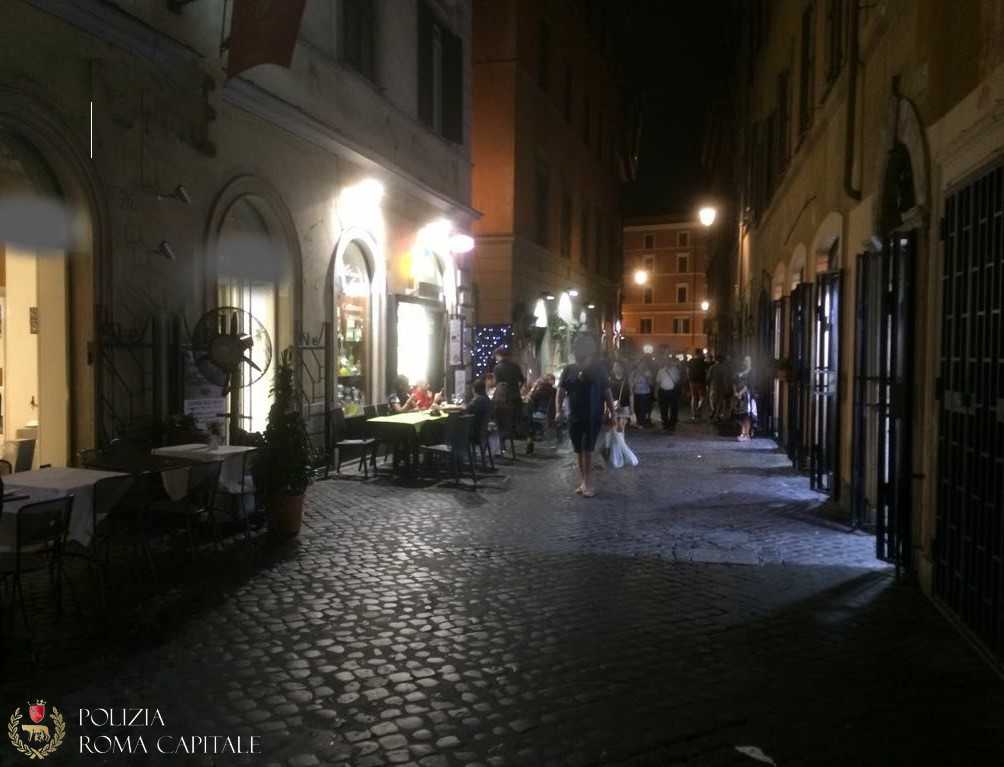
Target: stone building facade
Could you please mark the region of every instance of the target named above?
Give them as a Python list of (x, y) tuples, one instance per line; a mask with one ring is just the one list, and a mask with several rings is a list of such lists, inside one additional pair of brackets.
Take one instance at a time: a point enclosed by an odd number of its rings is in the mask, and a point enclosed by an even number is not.
[(633, 350), (648, 353), (690, 354), (708, 347), (707, 325), (711, 308), (708, 302), (707, 275), (710, 247), (709, 230), (698, 221), (688, 217), (671, 216), (626, 219), (623, 236), (624, 256), (622, 319), (622, 336)]
[(617, 312), (620, 272), (621, 184), (631, 168), (623, 118), (624, 104), (613, 47), (617, 29), (602, 3), (565, 0), (476, 0), (474, 7), (474, 84), (473, 201), (482, 216), (475, 226), (479, 251), (475, 268), (480, 323), (511, 327), (524, 364), (535, 371), (551, 372), (567, 361), (570, 328), (586, 327), (611, 339)]
[[(234, 2), (4, 0), (0, 33), (0, 140), (5, 188), (60, 200), (71, 218), (69, 237), (52, 258), (43, 257), (43, 242), (26, 255), (8, 241), (6, 261), (34, 260), (31, 288), (12, 284), (9, 268), (5, 287), (7, 338), (29, 303), (38, 319), (40, 375), (28, 376), (9, 354), (4, 369), (7, 431), (32, 423), (38, 434), (39, 462), (66, 463), (76, 450), (107, 441), (140, 418), (166, 420), (192, 395), (183, 358), (200, 317), (220, 305), (235, 305), (255, 316), (271, 342), (274, 366), (281, 350), (292, 347), (305, 406), (315, 414), (343, 402), (348, 408), (381, 401), (397, 373), (427, 379), (437, 388), (451, 378), (445, 329), (451, 317), (474, 321), (468, 259), (453, 243), (472, 227), (470, 58), (471, 4), (460, 0), (306, 0), (289, 67), (261, 64), (230, 78), (227, 69)], [(264, 424), (270, 373), (244, 389), (230, 417), (253, 431)]]
[(999, 657), (1004, 655), (1004, 588), (1002, 507), (1001, 340), (1004, 197), (1000, 159), (1004, 146), (1004, 5), (990, 1), (885, 0), (864, 4), (840, 0), (784, 0), (742, 4), (744, 36), (736, 79), (738, 124), (736, 177), (740, 202), (733, 300), (739, 344), (753, 352), (760, 375), (761, 429), (774, 435), (817, 489), (830, 494), (854, 524), (876, 531), (877, 554), (915, 573), (922, 585)]

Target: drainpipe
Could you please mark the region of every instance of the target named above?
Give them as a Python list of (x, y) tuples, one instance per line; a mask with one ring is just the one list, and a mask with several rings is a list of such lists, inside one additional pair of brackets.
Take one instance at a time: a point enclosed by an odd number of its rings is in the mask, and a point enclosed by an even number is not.
[(853, 181), (853, 173), (855, 153), (855, 129), (859, 51), (859, 0), (851, 0), (851, 13), (849, 46), (846, 133), (845, 138), (844, 189), (846, 194), (853, 199), (860, 201), (862, 197), (861, 189), (854, 186)]

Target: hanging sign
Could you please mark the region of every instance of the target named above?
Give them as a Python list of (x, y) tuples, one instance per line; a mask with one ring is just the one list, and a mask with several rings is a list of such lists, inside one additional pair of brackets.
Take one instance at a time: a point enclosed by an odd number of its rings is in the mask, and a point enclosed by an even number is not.
[(462, 337), (463, 323), (462, 318), (451, 318), (449, 321), (449, 365), (456, 366), (463, 364), (462, 359)]

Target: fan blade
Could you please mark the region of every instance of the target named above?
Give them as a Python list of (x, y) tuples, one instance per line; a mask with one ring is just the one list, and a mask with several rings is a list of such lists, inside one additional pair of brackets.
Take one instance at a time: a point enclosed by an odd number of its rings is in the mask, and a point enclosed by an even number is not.
[(231, 377), (229, 373), (224, 375), (222, 387), (222, 395), (227, 395), (230, 390), (230, 379)]
[(243, 348), (248, 349), (252, 348), (254, 344), (253, 337), (245, 335), (241, 337), (240, 341)]
[(226, 318), (225, 314), (221, 313), (219, 319), (219, 335), (226, 335)]
[(230, 335), (237, 336), (239, 335), (238, 326), (238, 315), (236, 312), (232, 315), (231, 320)]
[(261, 368), (248, 356), (244, 356), (242, 359), (255, 370), (259, 372), (262, 372)]

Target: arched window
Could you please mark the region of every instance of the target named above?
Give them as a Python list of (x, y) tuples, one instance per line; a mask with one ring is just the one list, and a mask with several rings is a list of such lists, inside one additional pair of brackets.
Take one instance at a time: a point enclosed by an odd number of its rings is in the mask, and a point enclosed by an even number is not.
[(371, 369), (372, 307), (371, 297), (373, 273), (366, 253), (357, 241), (352, 241), (346, 248), (337, 267), (336, 326), (338, 348), (337, 369), (339, 401), (365, 404), (370, 390), (373, 373)]
[[(278, 343), (279, 318), (278, 295), (280, 278), (279, 265), (282, 261), (269, 228), (250, 196), (243, 196), (234, 201), (225, 214), (220, 228), (218, 245), (219, 255), (218, 305), (242, 308), (260, 322), (269, 336), (276, 353), (281, 348)], [(237, 426), (246, 431), (256, 432), (265, 430), (271, 401), (272, 369), (249, 387), (240, 385), (237, 396), (238, 405)]]

